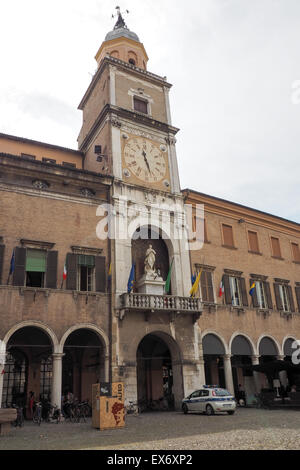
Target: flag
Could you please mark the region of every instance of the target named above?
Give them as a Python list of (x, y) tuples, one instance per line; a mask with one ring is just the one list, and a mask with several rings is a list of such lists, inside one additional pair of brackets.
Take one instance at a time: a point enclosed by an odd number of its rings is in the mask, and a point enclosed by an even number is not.
[(224, 288), (223, 277), (220, 284), (219, 293), (219, 298), (220, 296), (221, 298), (224, 293)]
[(170, 289), (171, 277), (171, 272), (174, 258), (173, 258), (171, 263), (167, 277), (165, 284), (165, 293), (168, 294)]
[(135, 274), (135, 266), (133, 262), (131, 269), (128, 281), (128, 293), (131, 293), (133, 289), (133, 286)]
[(201, 276), (202, 272), (202, 268), (201, 268), (196, 278), (195, 282), (194, 282), (190, 291), (190, 296), (195, 297), (196, 293), (198, 289), (199, 283)]
[(110, 262), (108, 273), (108, 281), (111, 281), (112, 276), (111, 273), (111, 264)]
[(255, 283), (254, 281), (251, 285), (249, 293), (251, 296), (253, 295), (255, 287), (256, 287)]
[(64, 265), (63, 276), (63, 280), (66, 280), (67, 276), (67, 272), (66, 261)]
[(196, 274), (192, 274), (191, 277), (191, 283), (192, 285), (195, 283), (196, 279), (196, 276), (197, 278)]
[(9, 275), (10, 275), (14, 272), (15, 266), (15, 254), (14, 249), (13, 251), (10, 264), (10, 268)]

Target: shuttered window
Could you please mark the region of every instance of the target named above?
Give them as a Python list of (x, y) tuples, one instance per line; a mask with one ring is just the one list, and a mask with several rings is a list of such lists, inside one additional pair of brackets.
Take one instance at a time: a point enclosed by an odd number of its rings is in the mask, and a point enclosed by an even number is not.
[(264, 281), (259, 281), (252, 279), (250, 279), (250, 285), (251, 287), (254, 281), (255, 283), (255, 288), (251, 297), (252, 299), (252, 304), (254, 308), (267, 309), (273, 309), (273, 305), (271, 295), (270, 287), (268, 282)]
[(293, 297), (292, 290), (291, 286), (290, 286), (283, 284), (275, 283), (274, 285), (274, 289), (276, 301), (277, 309), (280, 310), (287, 312), (294, 312), (295, 310), (294, 300)]
[(2, 282), (2, 274), (3, 266), (4, 256), (4, 252), (5, 246), (4, 245), (0, 245), (0, 285)]
[(299, 245), (296, 243), (291, 243), (292, 247), (293, 259), (293, 261), (298, 262), (300, 262), (300, 256)]
[(67, 282), (66, 287), (71, 290), (88, 291), (106, 292), (106, 258), (101, 256), (96, 256), (90, 255), (67, 253)]
[(134, 104), (134, 110), (135, 110), (142, 113), (147, 114), (148, 114), (148, 110), (147, 101), (141, 99), (136, 97), (135, 96), (133, 100)]
[(279, 239), (275, 237), (271, 237), (271, 243), (272, 251), (272, 255), (277, 258), (281, 258), (281, 254), (280, 245)]
[(300, 286), (296, 286), (298, 287), (295, 287), (296, 298), (297, 300), (298, 310), (300, 313)]
[(193, 226), (192, 224), (194, 238), (192, 239), (196, 239), (196, 235), (195, 237), (197, 226), (200, 233), (202, 235), (200, 231), (202, 229), (201, 225), (203, 222), (204, 227), (203, 228), (204, 233), (203, 236), (204, 237), (203, 241), (206, 243), (208, 242), (207, 229), (207, 223), (206, 219), (202, 219), (198, 218), (195, 216), (193, 216)]
[(213, 302), (215, 301), (214, 296), (214, 292), (212, 278), (212, 272), (210, 271), (202, 271), (200, 280), (201, 292), (201, 300), (204, 302)]
[(26, 256), (26, 266), (25, 270), (28, 272), (45, 272), (46, 270), (46, 252), (37, 250), (27, 249)]
[(250, 251), (257, 253), (259, 253), (258, 236), (257, 232), (249, 231), (248, 230), (249, 247)]
[(232, 226), (231, 226), (223, 224), (222, 225), (223, 239), (223, 243), (225, 246), (234, 247), (233, 232)]
[(225, 301), (227, 305), (240, 306), (248, 306), (248, 299), (245, 280), (245, 278), (226, 275), (224, 275), (223, 278), (225, 294)]

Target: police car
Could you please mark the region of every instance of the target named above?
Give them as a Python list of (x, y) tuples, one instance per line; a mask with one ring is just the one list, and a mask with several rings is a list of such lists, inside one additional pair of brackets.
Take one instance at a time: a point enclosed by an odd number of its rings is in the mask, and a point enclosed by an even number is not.
[(185, 415), (190, 411), (193, 412), (202, 412), (208, 415), (212, 415), (216, 412), (226, 412), (231, 415), (233, 415), (236, 409), (236, 403), (235, 399), (226, 389), (220, 388), (215, 385), (210, 386), (208, 385), (203, 385), (201, 389), (195, 391), (190, 395), (182, 400), (182, 409)]

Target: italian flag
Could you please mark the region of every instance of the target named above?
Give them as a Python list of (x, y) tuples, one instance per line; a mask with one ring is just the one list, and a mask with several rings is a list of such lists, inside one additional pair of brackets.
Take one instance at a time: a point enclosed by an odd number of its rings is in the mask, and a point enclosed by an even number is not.
[(67, 274), (66, 261), (64, 265), (63, 276), (63, 280), (66, 280), (67, 276)]
[(223, 277), (220, 284), (219, 293), (219, 298), (220, 296), (221, 298), (224, 293), (224, 288)]

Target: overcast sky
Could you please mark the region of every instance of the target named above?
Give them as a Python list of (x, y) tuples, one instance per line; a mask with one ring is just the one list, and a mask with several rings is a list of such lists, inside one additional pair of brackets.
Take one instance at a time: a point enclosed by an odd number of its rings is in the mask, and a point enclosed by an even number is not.
[[(170, 96), (173, 125), (180, 128), (177, 138), (177, 151), (182, 189), (186, 187), (262, 210), (300, 223), (300, 199), (299, 195), (300, 153), (300, 0), (294, 0), (127, 0), (120, 4), (121, 10), (129, 9), (131, 14), (123, 16), (129, 28), (137, 33), (149, 56), (148, 70), (166, 77), (173, 85)], [(0, 0), (1, 9), (0, 50), (0, 132), (6, 133), (77, 149), (77, 137), (81, 127), (82, 114), (77, 107), (97, 67), (94, 57), (107, 32), (112, 29), (116, 21), (110, 18), (118, 2), (110, 0)]]

